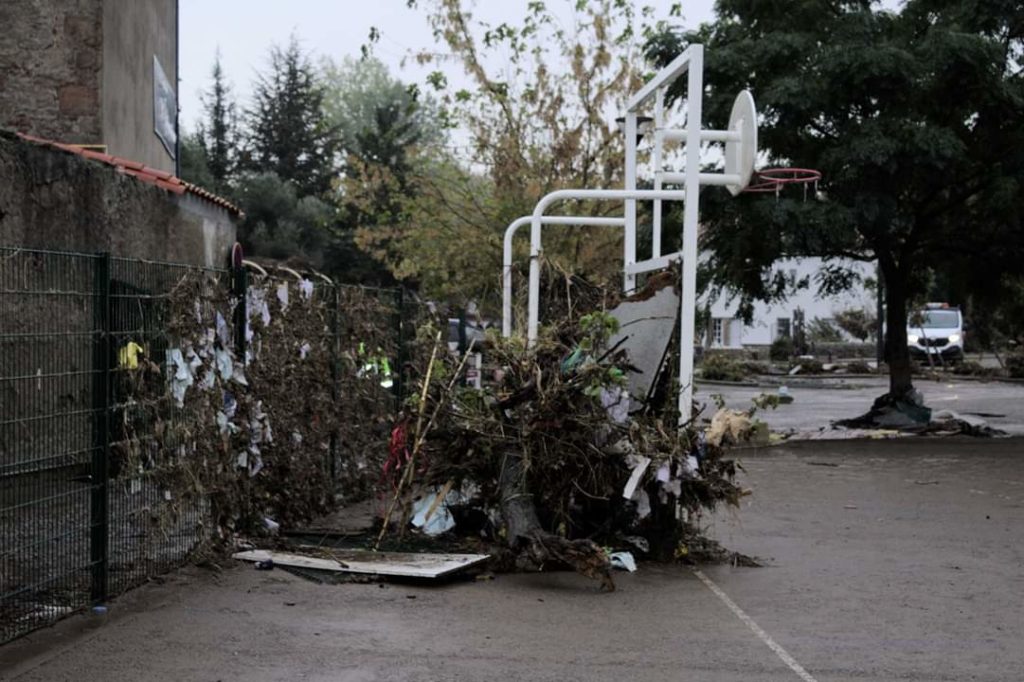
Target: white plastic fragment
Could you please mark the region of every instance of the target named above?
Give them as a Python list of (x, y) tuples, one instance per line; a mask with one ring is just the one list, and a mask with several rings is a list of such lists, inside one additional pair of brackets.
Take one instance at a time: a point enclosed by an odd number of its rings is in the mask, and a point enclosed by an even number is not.
[(307, 279), (303, 278), (299, 283), (298, 287), (302, 295), (306, 300), (310, 299), (313, 293), (314, 287), (313, 282)]
[(310, 344), (307, 342), (303, 342), (299, 349), (300, 359), (304, 360), (310, 352), (311, 348)]
[(264, 521), (264, 525), (267, 530), (272, 533), (276, 533), (280, 528), (280, 524), (266, 516), (263, 521)]
[(185, 394), (189, 386), (193, 385), (194, 379), (192, 365), (185, 358), (181, 349), (175, 348), (168, 351), (167, 356), (168, 373), (171, 378), (171, 392), (178, 407), (183, 407)]
[(623, 497), (626, 499), (632, 499), (642, 477), (651, 461), (649, 457), (632, 455), (628, 459), (632, 465), (632, 473), (623, 491)]
[(615, 386), (613, 387), (602, 387), (600, 395), (601, 403), (613, 423), (620, 424), (627, 422), (630, 405), (630, 398), (628, 390), (622, 387)]
[(443, 500), (437, 501), (438, 496), (443, 492), (439, 488), (435, 488), (413, 503), (413, 517), (411, 522), (415, 527), (419, 528), (426, 534), (432, 536), (439, 535), (455, 527), (455, 522), (448, 508), (448, 503), (460, 497), (459, 493), (454, 493), (457, 497), (453, 498), (453, 492), (448, 492)]
[(222, 380), (227, 381), (232, 377), (234, 369), (230, 352), (224, 349), (219, 349), (215, 351), (215, 364), (218, 372)]
[(631, 552), (615, 552), (609, 555), (611, 566), (614, 568), (631, 572), (635, 572), (637, 568), (635, 560)]
[(276, 296), (280, 304), (283, 312), (287, 310), (289, 303), (289, 290), (288, 285), (286, 282), (279, 285), (276, 290)]
[(222, 345), (226, 347), (230, 344), (230, 333), (225, 319), (219, 310), (217, 311), (215, 324), (216, 326), (216, 334)]

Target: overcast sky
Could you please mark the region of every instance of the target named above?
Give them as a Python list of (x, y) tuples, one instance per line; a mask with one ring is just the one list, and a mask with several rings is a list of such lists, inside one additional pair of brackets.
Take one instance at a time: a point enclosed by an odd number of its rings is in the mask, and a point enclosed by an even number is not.
[[(180, 0), (180, 88), (181, 122), (190, 132), (201, 114), (198, 92), (208, 86), (210, 70), (218, 47), (221, 51), (223, 67), (241, 102), (246, 102), (254, 72), (264, 67), (269, 45), (286, 43), (293, 32), (306, 50), (315, 55), (325, 55), (339, 60), (347, 55), (359, 57), (360, 46), (366, 42), (371, 27), (377, 27), (382, 35), (374, 51), (402, 81), (422, 83), (427, 70), (411, 64), (403, 69), (400, 64), (409, 51), (432, 46), (432, 35), (422, 10), (409, 10), (405, 0)], [(493, 23), (519, 22), (525, 12), (528, 0), (476, 0), (474, 15)], [(711, 19), (713, 0), (684, 0), (684, 24), (689, 27)], [(650, 4), (658, 8), (660, 18), (666, 15), (674, 0), (650, 0), (636, 5)], [(548, 0), (552, 8), (568, 8), (570, 0)], [(450, 81), (459, 82), (457, 74), (448, 74)]]

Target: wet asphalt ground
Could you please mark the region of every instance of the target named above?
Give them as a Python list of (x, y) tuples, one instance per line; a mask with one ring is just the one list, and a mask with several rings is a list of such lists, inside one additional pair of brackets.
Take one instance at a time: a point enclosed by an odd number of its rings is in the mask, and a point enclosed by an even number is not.
[[(730, 409), (746, 410), (752, 406), (751, 399), (763, 393), (777, 393), (780, 386), (785, 385), (794, 399), (792, 403), (779, 406), (773, 410), (758, 411), (757, 417), (767, 422), (773, 431), (791, 431), (806, 432), (828, 429), (832, 421), (858, 416), (869, 410), (875, 398), (888, 391), (888, 379), (884, 377), (773, 377), (762, 377), (760, 385), (730, 385), (698, 382), (694, 399), (705, 404), (704, 416), (710, 417), (716, 409), (711, 395), (719, 394)], [(950, 410), (965, 414), (982, 415), (989, 425), (1013, 435), (1024, 435), (1024, 383), (986, 382), (950, 376), (940, 380), (919, 378), (915, 380), (915, 387), (923, 394), (926, 404), (935, 411)]]
[(1024, 440), (910, 439), (866, 442), (810, 442), (738, 452), (744, 467), (743, 481), (752, 491), (741, 509), (705, 518), (712, 535), (731, 548), (763, 559), (764, 568), (709, 566), (698, 574), (685, 567), (642, 564), (636, 574), (617, 573), (618, 591), (600, 594), (593, 583), (574, 574), (500, 575), (495, 579), (434, 586), (359, 584), (322, 586), (279, 571), (261, 572), (242, 565), (217, 573), (194, 569), (171, 575), (165, 584), (140, 589), (113, 602), (106, 622), (76, 617), (0, 649), (0, 678), (29, 682), (75, 680), (261, 681), (266, 680), (707, 680), (713, 682), (950, 680), (1010, 681), (1024, 679)]

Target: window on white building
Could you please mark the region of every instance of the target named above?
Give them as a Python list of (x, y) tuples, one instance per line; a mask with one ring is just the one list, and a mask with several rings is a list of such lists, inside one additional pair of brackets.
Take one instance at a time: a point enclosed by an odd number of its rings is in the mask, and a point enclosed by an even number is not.
[(791, 338), (791, 323), (789, 318), (777, 318), (776, 323), (776, 338)]
[(722, 318), (713, 318), (712, 323), (712, 346), (720, 346), (724, 345), (724, 326), (725, 320)]

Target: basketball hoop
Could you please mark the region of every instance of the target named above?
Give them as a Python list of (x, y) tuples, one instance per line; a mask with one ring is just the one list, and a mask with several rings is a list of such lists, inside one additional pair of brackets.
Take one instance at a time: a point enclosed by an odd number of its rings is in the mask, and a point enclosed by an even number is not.
[(807, 185), (812, 183), (816, 184), (822, 179), (822, 172), (813, 169), (786, 167), (775, 167), (754, 172), (754, 180), (742, 191), (746, 193), (774, 193), (778, 195), (785, 186), (791, 184), (800, 184)]

